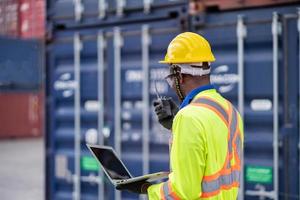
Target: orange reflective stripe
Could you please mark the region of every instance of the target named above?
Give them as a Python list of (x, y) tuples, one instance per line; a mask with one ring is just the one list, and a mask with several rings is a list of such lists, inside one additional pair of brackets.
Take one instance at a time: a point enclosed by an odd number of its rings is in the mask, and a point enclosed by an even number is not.
[(168, 186), (170, 193), (170, 194), (174, 200), (180, 200), (180, 199), (173, 190), (171, 184), (171, 183), (172, 182), (168, 181)]
[(173, 190), (171, 184), (171, 183), (172, 182), (168, 181), (164, 183), (163, 183), (160, 189), (161, 198), (164, 200), (180, 200), (180, 199), (177, 195)]
[(202, 106), (207, 108), (215, 112), (222, 120), (226, 125), (227, 127), (228, 125), (229, 117), (228, 113), (224, 107), (220, 104), (214, 100), (208, 97), (202, 97), (195, 100), (191, 103), (191, 105)]
[(203, 177), (203, 180), (206, 181), (212, 181), (218, 179), (222, 173), (223, 174), (226, 175), (231, 173), (231, 170), (227, 168), (226, 164), (229, 162), (229, 158), (228, 154), (227, 154), (223, 168), (219, 171), (214, 174), (206, 176)]
[[(228, 152), (223, 166), (222, 169), (214, 174), (208, 176), (204, 176), (203, 179), (205, 181), (211, 181), (216, 179), (220, 177), (221, 174), (227, 175), (227, 174), (231, 173), (231, 172), (230, 168), (229, 170), (227, 164), (229, 163), (230, 159)], [(227, 126), (227, 127), (230, 127), (232, 119), (232, 115), (228, 115), (228, 113), (231, 113), (232, 111), (232, 107), (228, 101), (228, 103), (227, 120), (225, 123)], [(219, 111), (216, 109), (212, 109), (212, 111), (214, 111), (219, 117), (221, 114), (221, 112), (217, 112)], [(230, 129), (228, 128), (228, 142), (230, 139)], [(211, 101), (213, 101), (218, 104), (218, 103), (213, 100), (211, 100), (211, 98), (204, 97), (207, 99)], [(207, 106), (208, 109), (212, 108), (212, 106)], [(225, 109), (219, 104), (221, 108), (225, 111)], [(198, 104), (197, 105), (201, 106), (204, 104)], [(198, 102), (201, 100), (197, 100), (194, 102)], [(225, 119), (225, 117), (221, 117), (221, 119)]]
[(163, 184), (160, 188), (160, 195), (162, 200), (166, 200), (164, 195), (163, 186)]
[(216, 115), (217, 114), (225, 124), (227, 126), (228, 126), (228, 122), (220, 112), (218, 112), (218, 110), (211, 106), (206, 104), (198, 103), (194, 103), (191, 105), (194, 105), (208, 108), (210, 110), (214, 111)]

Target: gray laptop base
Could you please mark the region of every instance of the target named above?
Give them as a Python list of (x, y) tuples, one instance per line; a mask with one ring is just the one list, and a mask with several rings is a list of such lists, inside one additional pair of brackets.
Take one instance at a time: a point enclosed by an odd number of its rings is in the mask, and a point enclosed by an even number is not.
[(146, 182), (151, 182), (163, 179), (168, 177), (169, 173), (170, 172), (159, 172), (136, 177), (133, 177), (128, 170), (124, 164), (121, 160), (117, 155), (113, 148), (108, 146), (92, 145), (86, 144), (93, 155), (98, 161), (102, 169), (107, 176), (111, 182), (116, 188), (119, 184), (123, 186), (127, 184), (131, 184), (137, 182), (145, 181)]

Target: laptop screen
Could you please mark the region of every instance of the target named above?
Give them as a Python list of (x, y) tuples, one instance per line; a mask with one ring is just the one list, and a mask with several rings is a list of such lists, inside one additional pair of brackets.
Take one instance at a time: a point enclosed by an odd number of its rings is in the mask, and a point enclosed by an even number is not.
[(90, 147), (93, 152), (94, 153), (104, 169), (105, 169), (106, 173), (110, 176), (111, 179), (115, 180), (119, 180), (131, 178), (131, 176), (123, 165), (119, 159), (115, 154), (112, 149), (103, 148), (99, 147)]

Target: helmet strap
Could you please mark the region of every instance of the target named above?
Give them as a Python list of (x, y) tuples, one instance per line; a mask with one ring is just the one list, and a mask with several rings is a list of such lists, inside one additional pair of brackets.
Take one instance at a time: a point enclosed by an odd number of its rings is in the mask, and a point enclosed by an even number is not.
[(183, 94), (183, 93), (180, 86), (180, 82), (179, 78), (183, 77), (182, 76), (181, 72), (179, 71), (181, 70), (179, 66), (174, 65), (173, 64), (171, 68), (172, 70), (172, 74), (176, 75), (174, 77), (174, 78), (176, 93), (180, 101), (183, 102), (183, 101), (185, 97)]

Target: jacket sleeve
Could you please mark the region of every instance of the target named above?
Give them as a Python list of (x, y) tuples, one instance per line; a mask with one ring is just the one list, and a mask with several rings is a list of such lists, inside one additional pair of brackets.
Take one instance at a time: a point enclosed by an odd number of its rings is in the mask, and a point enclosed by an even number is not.
[(173, 130), (173, 144), (171, 150), (171, 161), (172, 171), (169, 176), (169, 180), (166, 182), (150, 186), (148, 189), (148, 196), (149, 200), (182, 199), (194, 200), (199, 198), (201, 194), (201, 183), (204, 173), (206, 156), (207, 152), (205, 135), (202, 123), (198, 120), (200, 116), (197, 117), (194, 112), (189, 112), (186, 108), (184, 112), (179, 112), (175, 117), (172, 130)]

